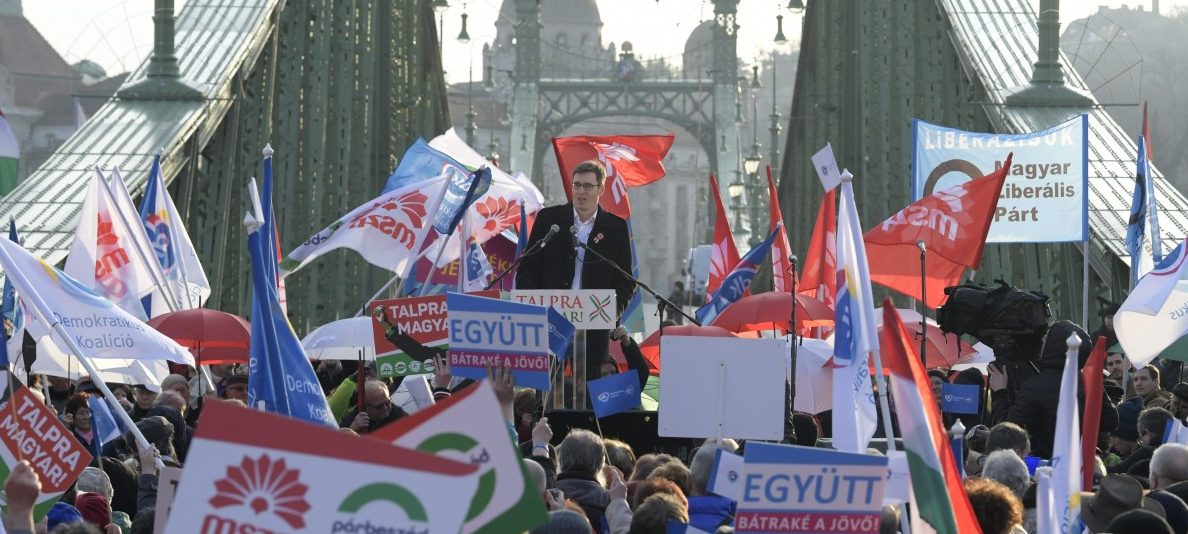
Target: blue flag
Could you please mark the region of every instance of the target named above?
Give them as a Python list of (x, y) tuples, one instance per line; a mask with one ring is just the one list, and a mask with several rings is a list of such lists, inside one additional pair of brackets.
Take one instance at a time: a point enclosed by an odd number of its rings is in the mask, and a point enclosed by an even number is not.
[(548, 308), (549, 349), (553, 354), (559, 364), (563, 364), (567, 356), (568, 350), (574, 336), (576, 330), (575, 326), (560, 313), (552, 307)]
[(587, 386), (592, 403), (592, 407), (596, 417), (600, 418), (619, 413), (633, 408), (639, 405), (641, 390), (638, 373), (632, 372), (626, 372), (612, 375), (588, 382)]
[[(642, 305), (642, 291), (637, 287), (622, 314), (621, 324), (629, 331), (635, 333), (640, 333), (644, 332), (645, 328)], [(627, 218), (628, 234), (631, 252), (632, 264), (632, 275), (638, 279), (639, 277), (639, 270), (631, 220)]]
[(461, 176), (464, 180), (470, 173), (466, 166), (444, 153), (433, 148), (422, 138), (418, 138), (405, 152), (396, 169), (388, 179), (381, 193), (385, 193), (424, 180), (436, 177), (446, 172), (450, 172), (452, 176)]
[[(250, 406), (298, 419), (334, 427), (338, 427), (315, 373), (279, 302), (276, 283), (276, 256), (273, 248), (269, 220), (273, 217), (269, 207), (254, 215), (257, 228), (249, 228), (248, 247), (251, 260), (252, 288), (252, 304), (248, 393)], [(266, 159), (266, 184), (270, 184), (271, 166)], [(269, 199), (261, 198), (261, 206), (272, 206)], [(272, 189), (265, 187), (266, 194), (270, 194)]]
[[(10, 363), (7, 344), (9, 338), (8, 329), (11, 324), (12, 335), (17, 335), (22, 322), (19, 317), (20, 311), (16, 305), (15, 290), (10, 280), (6, 277), (3, 287), (2, 299), (0, 297), (0, 322), (0, 334), (3, 334), (3, 341), (0, 345), (0, 365), (7, 369)], [(19, 243), (14, 220), (10, 218), (9, 240), (15, 243)]]
[(942, 411), (951, 413), (964, 414), (976, 414), (979, 412), (980, 400), (980, 386), (973, 384), (956, 384), (944, 383), (942, 386)]
[(438, 211), (434, 216), (433, 226), (441, 235), (446, 236), (452, 233), (459, 223), (469, 207), (489, 189), (492, 181), (492, 174), (489, 168), (485, 167), (469, 175), (452, 175)]
[(1163, 256), (1158, 225), (1158, 218), (1145, 137), (1139, 136), (1136, 164), (1137, 170), (1132, 199), (1132, 203), (1126, 235), (1126, 247), (1131, 259), (1131, 276), (1132, 286), (1136, 284), (1141, 277), (1162, 261)]
[(703, 325), (709, 325), (724, 310), (743, 296), (751, 283), (759, 266), (766, 262), (775, 238), (782, 227), (780, 222), (766, 239), (758, 244), (747, 253), (723, 280), (721, 285), (706, 304), (697, 310), (696, 315), (697, 320)]
[(116, 418), (110, 410), (107, 403), (102, 397), (96, 396), (92, 396), (88, 401), (88, 406), (91, 413), (94, 438), (98, 440), (100, 447), (105, 444), (121, 436), (121, 427), (118, 423)]

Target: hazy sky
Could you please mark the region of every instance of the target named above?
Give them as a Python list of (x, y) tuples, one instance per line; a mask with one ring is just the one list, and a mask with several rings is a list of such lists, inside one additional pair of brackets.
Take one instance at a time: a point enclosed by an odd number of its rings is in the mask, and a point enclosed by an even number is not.
[[(84, 58), (97, 62), (112, 74), (134, 68), (151, 50), (152, 29), (151, 16), (153, 0), (24, 0), (24, 13), (59, 52), (71, 63)], [(709, 0), (597, 0), (603, 22), (603, 44), (631, 41), (638, 57), (679, 56), (688, 35), (698, 23), (712, 17), (713, 7)], [(476, 66), (474, 76), (481, 79), (481, 44), (494, 38), (494, 22), (502, 0), (449, 0), (451, 7), (444, 13), (446, 42), (445, 49), (447, 75), (451, 82), (466, 81), (471, 58)], [(742, 0), (739, 6), (739, 53), (745, 60), (774, 48), (775, 16), (785, 14), (785, 33), (794, 43), (799, 40), (800, 16), (783, 9), (787, 0)], [(1095, 12), (1098, 6), (1142, 5), (1149, 10), (1150, 0), (1063, 0), (1061, 21), (1067, 23)], [(470, 44), (464, 45), (456, 41), (464, 8), (469, 16)], [(1167, 12), (1188, 6), (1188, 0), (1161, 0), (1161, 9)], [(177, 8), (182, 8), (187, 0), (176, 0)], [(875, 2), (901, 0), (865, 0)], [(1037, 6), (1040, 0), (1030, 0)]]

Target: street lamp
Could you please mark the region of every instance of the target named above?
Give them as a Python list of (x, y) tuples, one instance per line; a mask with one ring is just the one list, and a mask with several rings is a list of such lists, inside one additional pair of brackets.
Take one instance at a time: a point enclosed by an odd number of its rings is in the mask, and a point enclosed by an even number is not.
[(787, 42), (787, 39), (784, 33), (783, 28), (783, 14), (777, 15), (777, 33), (773, 41), (777, 44), (783, 44)]
[(734, 213), (734, 220), (733, 224), (734, 234), (739, 235), (742, 233), (741, 202), (746, 186), (741, 180), (736, 169), (735, 174), (735, 181), (727, 185), (727, 191), (731, 201), (731, 208)]
[(752, 248), (761, 241), (759, 215), (759, 182), (758, 172), (762, 159), (759, 153), (759, 145), (756, 141), (752, 146), (752, 154), (743, 159), (743, 168), (748, 177), (747, 188), (749, 190), (748, 201), (749, 220), (751, 229), (749, 243)]
[(803, 0), (790, 0), (787, 9), (794, 11), (804, 11), (805, 7)]
[(461, 16), (462, 22), (461, 26), (461, 30), (457, 38), (458, 42), (465, 44), (469, 43), (470, 37), (468, 32), (467, 27), (468, 14), (464, 11)]

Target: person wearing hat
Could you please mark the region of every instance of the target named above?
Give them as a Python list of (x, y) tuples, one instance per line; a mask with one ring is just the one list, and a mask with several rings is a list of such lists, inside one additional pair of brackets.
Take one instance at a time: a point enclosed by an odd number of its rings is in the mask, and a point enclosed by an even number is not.
[(1169, 409), (1173, 414), (1174, 417), (1182, 422), (1188, 421), (1188, 382), (1180, 382), (1173, 387), (1171, 391), (1172, 397)]
[(1118, 463), (1132, 454), (1138, 449), (1138, 431), (1137, 427), (1138, 417), (1142, 409), (1142, 399), (1137, 397), (1132, 397), (1120, 403), (1117, 408), (1119, 418), (1119, 422), (1116, 428), (1108, 433), (1109, 441), (1109, 447), (1108, 451), (1113, 460), (1106, 463), (1112, 465)]
[(1172, 417), (1171, 413), (1162, 408), (1150, 408), (1142, 411), (1139, 415), (1137, 423), (1138, 437), (1138, 448), (1121, 462), (1106, 468), (1111, 473), (1128, 473), (1137, 464), (1151, 459), (1155, 450), (1162, 444), (1164, 430)]
[(1096, 533), (1109, 532), (1110, 523), (1121, 514), (1134, 509), (1148, 510), (1162, 518), (1166, 516), (1164, 509), (1156, 500), (1144, 496), (1143, 489), (1140, 483), (1129, 476), (1117, 474), (1109, 474), (1102, 480), (1096, 492), (1081, 492), (1081, 519), (1090, 532)]
[(1109, 305), (1103, 308), (1101, 312), (1102, 324), (1099, 328), (1092, 333), (1091, 339), (1095, 340), (1099, 337), (1106, 337), (1106, 346), (1110, 347), (1117, 344), (1118, 340), (1114, 328), (1114, 316), (1120, 308), (1119, 304), (1110, 303)]
[(248, 376), (241, 374), (226, 374), (221, 381), (221, 392), (220, 397), (231, 400), (238, 400), (246, 404), (248, 401), (247, 391), (248, 383)]

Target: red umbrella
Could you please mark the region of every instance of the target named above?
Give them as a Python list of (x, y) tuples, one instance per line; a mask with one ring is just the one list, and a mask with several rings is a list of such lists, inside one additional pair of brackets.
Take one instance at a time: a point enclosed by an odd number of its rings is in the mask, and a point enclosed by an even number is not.
[[(768, 330), (776, 330), (787, 332), (791, 318), (793, 294), (784, 292), (768, 292), (745, 297), (730, 305), (711, 323), (733, 332)], [(795, 295), (797, 329), (826, 326), (832, 326), (834, 322), (834, 312), (830, 307), (818, 300), (802, 295)]]
[[(977, 353), (976, 349), (960, 339), (958, 335), (944, 333), (933, 320), (928, 319), (927, 336), (925, 343), (926, 349), (925, 368), (948, 368), (957, 363), (960, 359)], [(915, 349), (919, 350), (921, 335), (920, 314), (912, 309), (898, 309), (906, 331), (911, 337)], [(880, 333), (883, 327), (880, 323), (877, 327)]]
[(212, 309), (197, 308), (167, 313), (156, 317), (149, 321), (149, 325), (190, 350), (199, 365), (235, 363), (245, 363), (249, 362), (250, 336), (250, 324), (238, 316)]
[(733, 333), (723, 328), (716, 326), (679, 325), (666, 327), (653, 333), (639, 345), (643, 355), (652, 367), (651, 375), (659, 375), (660, 369), (660, 348), (661, 332), (665, 336), (699, 336), (722, 337), (738, 337)]

